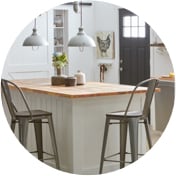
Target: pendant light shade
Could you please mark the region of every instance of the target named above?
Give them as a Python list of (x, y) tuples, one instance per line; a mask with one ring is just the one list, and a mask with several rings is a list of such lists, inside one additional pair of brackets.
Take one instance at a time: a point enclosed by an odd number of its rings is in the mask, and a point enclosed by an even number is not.
[(37, 33), (36, 24), (36, 19), (35, 19), (33, 31), (31, 35), (31, 36), (28, 37), (24, 40), (23, 45), (24, 46), (31, 46), (33, 47), (38, 46), (36, 47), (41, 46), (47, 46), (48, 44), (48, 42), (42, 37)]
[[(82, 25), (82, 2), (81, 0), (80, 7), (81, 5), (80, 11), (81, 9), (80, 14), (80, 20), (81, 24), (79, 28), (78, 27), (78, 32), (76, 36), (70, 39), (69, 43), (68, 41), (68, 46), (71, 47), (78, 47), (82, 48), (82, 51), (84, 47), (96, 47), (96, 45), (93, 39), (85, 33)], [(76, 9), (75, 11), (75, 6), (79, 6), (78, 5), (78, 1), (77, 4), (75, 1), (73, 8), (76, 13), (78, 13), (77, 11), (78, 7)]]
[(83, 27), (81, 27), (80, 26), (79, 31), (75, 37), (71, 38), (68, 44), (69, 47), (96, 47), (96, 45), (93, 39), (87, 35), (84, 31)]

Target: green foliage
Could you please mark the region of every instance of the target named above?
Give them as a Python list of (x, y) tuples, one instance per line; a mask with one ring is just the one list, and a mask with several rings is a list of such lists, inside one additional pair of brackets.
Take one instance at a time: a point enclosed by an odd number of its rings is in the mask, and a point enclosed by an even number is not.
[(52, 58), (53, 64), (53, 66), (59, 69), (63, 67), (68, 64), (68, 59), (66, 54), (64, 53), (62, 54), (54, 53)]

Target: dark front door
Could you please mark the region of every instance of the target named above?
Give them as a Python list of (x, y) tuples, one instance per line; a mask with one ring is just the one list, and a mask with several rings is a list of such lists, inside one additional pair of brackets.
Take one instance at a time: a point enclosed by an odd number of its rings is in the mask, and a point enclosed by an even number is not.
[(139, 17), (131, 12), (125, 9), (119, 9), (119, 20), (120, 42), (120, 83), (123, 84), (127, 84), (134, 85), (141, 81), (150, 77), (150, 45), (149, 47), (150, 41), (150, 28), (145, 22), (141, 21)]

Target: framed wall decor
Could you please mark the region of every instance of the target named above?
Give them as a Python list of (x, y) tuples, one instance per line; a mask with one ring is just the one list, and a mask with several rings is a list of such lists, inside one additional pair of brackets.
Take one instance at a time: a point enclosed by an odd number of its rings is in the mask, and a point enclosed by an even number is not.
[(97, 58), (115, 58), (115, 53), (114, 38), (114, 32), (97, 32), (96, 34), (97, 54)]

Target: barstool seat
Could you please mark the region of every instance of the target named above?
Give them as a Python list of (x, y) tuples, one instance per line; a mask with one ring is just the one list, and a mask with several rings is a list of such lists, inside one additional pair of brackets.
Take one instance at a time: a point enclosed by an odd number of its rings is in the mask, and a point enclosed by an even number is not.
[[(54, 157), (56, 164), (56, 169), (60, 169), (58, 153), (55, 135), (53, 121), (52, 117), (52, 113), (50, 112), (38, 109), (31, 110), (28, 104), (24, 94), (20, 88), (15, 84), (9, 80), (1, 79), (1, 87), (11, 116), (11, 128), (13, 132), (15, 131), (15, 127), (18, 122), (19, 126), (19, 140), (24, 147), (27, 148), (27, 140), (29, 123), (33, 123), (34, 125), (36, 141), (38, 157), (39, 160), (43, 161), (45, 160), (43, 156), (44, 152), (45, 153)], [(42, 128), (42, 124), (46, 122), (49, 126), (51, 140), (54, 154), (46, 153), (48, 152), (43, 151), (43, 145)], [(11, 91), (12, 88), (16, 90), (19, 94), (21, 99), (20, 104), (22, 108), (24, 104), (25, 110), (18, 111), (14, 103)], [(52, 159), (54, 158), (49, 158)]]
[[(141, 82), (137, 84), (133, 90), (126, 108), (124, 111), (120, 111), (112, 112), (106, 114), (106, 118), (104, 134), (103, 143), (102, 147), (100, 163), (99, 174), (102, 174), (104, 161), (116, 162), (120, 162), (120, 168), (123, 168), (125, 165), (125, 163), (129, 163), (125, 159), (126, 151), (127, 135), (127, 130), (129, 125), (130, 149), (131, 147), (131, 161), (130, 163), (136, 161), (138, 158), (138, 125), (139, 123), (143, 123), (145, 127), (146, 134), (149, 147), (151, 149), (152, 145), (150, 134), (148, 118), (150, 110), (150, 107), (155, 90), (159, 82), (157, 79), (151, 78), (153, 79), (148, 79)], [(109, 126), (115, 124), (119, 124), (120, 126), (120, 152), (116, 154), (120, 154), (120, 161), (117, 161), (109, 159), (111, 157), (109, 156), (105, 157), (105, 155), (107, 140), (109, 128)], [(147, 83), (147, 88), (145, 98), (143, 109), (140, 111), (130, 111), (130, 106), (132, 103), (135, 92), (139, 86), (141, 86), (146, 85)], [(112, 155), (110, 156), (114, 156), (116, 155)]]
[[(126, 112), (122, 111), (115, 111), (117, 112), (113, 112), (106, 114), (110, 117), (118, 117), (124, 119), (124, 113)], [(139, 111), (129, 111), (131, 112), (127, 112), (126, 117), (127, 115), (130, 119), (131, 116), (131, 118), (136, 117), (141, 117), (142, 115), (143, 114)]]

